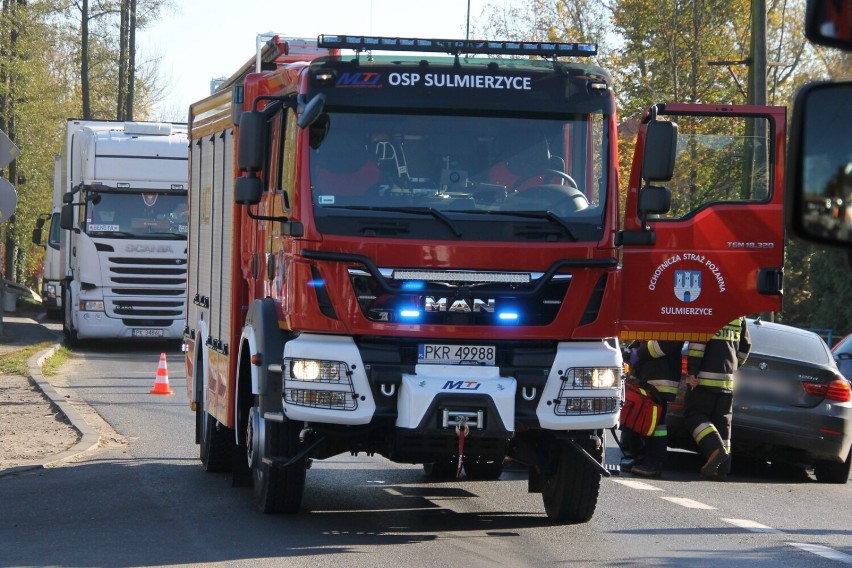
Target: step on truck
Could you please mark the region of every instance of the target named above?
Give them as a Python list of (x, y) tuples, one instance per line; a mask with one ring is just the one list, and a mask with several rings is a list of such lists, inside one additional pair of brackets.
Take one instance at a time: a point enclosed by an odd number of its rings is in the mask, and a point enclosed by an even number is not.
[[(782, 290), (782, 180), (785, 110), (775, 106), (654, 104), (639, 118), (619, 121), (610, 75), (587, 60), (597, 52), (594, 45), (324, 35), (313, 41), (273, 36), (211, 96), (191, 105), (188, 318), (184, 334), (188, 397), (196, 415), (196, 440), (204, 469), (232, 471), (236, 484), (252, 484), (257, 507), (267, 513), (300, 511), (309, 463), (344, 453), (379, 455), (400, 464), (422, 464), (424, 476), (498, 480), (506, 462), (529, 470), (528, 491), (541, 493), (546, 516), (561, 523), (586, 522), (593, 516), (605, 467), (605, 432), (617, 426), (622, 398), (620, 340), (647, 338), (706, 338), (737, 315), (779, 309)], [(621, 190), (618, 143), (636, 144), (633, 165)]]
[(64, 232), (58, 245), (62, 274), (60, 302), (65, 338), (71, 344), (90, 339), (177, 340), (182, 338), (186, 320), (186, 271), (188, 138), (186, 124), (141, 122), (89, 121), (68, 119), (58, 173), (60, 190), (60, 224)]

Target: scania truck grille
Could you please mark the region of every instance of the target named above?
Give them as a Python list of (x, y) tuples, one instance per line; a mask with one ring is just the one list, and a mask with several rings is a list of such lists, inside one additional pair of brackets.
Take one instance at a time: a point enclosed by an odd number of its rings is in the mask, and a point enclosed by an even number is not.
[(185, 300), (187, 276), (187, 262), (185, 258), (145, 258), (108, 256), (105, 268), (105, 281), (104, 294), (106, 311), (111, 315), (122, 319), (123, 323), (130, 327), (169, 327), (174, 321), (185, 319)]

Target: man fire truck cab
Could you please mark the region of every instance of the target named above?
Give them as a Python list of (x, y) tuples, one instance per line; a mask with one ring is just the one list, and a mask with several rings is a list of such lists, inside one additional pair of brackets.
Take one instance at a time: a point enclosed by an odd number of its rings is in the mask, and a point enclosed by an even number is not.
[[(594, 45), (336, 36), (325, 35), (315, 42), (274, 37), (215, 94), (191, 106), (188, 322), (184, 333), (188, 396), (195, 411), (201, 462), (207, 470), (232, 469), (236, 481), (251, 481), (258, 506), (263, 512), (296, 512), (301, 507), (307, 464), (346, 452), (378, 454), (398, 463), (420, 464), (433, 477), (499, 478), (505, 459), (529, 468), (529, 492), (541, 492), (547, 516), (561, 522), (585, 522), (593, 516), (603, 475), (605, 430), (617, 426), (622, 399), (620, 338), (707, 338), (736, 315), (780, 309), (783, 253), (782, 181), (785, 110), (779, 107), (656, 104), (638, 119), (618, 123), (611, 79), (601, 67), (572, 60), (596, 54)], [(638, 133), (621, 222), (618, 141)], [(379, 51), (420, 52), (414, 57)]]

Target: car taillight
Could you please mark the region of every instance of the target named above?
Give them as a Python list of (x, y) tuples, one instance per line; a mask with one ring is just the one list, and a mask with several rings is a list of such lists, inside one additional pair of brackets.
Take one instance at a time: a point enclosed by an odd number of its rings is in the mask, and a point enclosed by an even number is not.
[(829, 384), (826, 395), (826, 399), (842, 402), (847, 402), (852, 400), (852, 388), (848, 380), (842, 379), (836, 379)]
[(805, 391), (809, 394), (818, 396), (822, 396), (829, 400), (841, 402), (847, 402), (852, 400), (852, 389), (848, 380), (842, 379), (836, 379), (827, 384), (802, 383)]

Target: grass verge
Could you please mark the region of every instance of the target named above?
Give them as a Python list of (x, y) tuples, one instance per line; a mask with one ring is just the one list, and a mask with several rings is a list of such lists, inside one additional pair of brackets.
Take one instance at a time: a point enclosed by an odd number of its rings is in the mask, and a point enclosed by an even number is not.
[[(43, 342), (34, 345), (22, 347), (6, 354), (0, 355), (0, 373), (28, 376), (29, 372), (27, 361), (34, 355), (41, 351), (47, 349), (55, 343), (51, 342)], [(52, 376), (56, 375), (59, 366), (70, 357), (71, 352), (64, 347), (60, 347), (53, 355), (45, 360), (42, 366), (42, 373), (46, 376)]]

